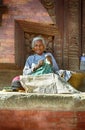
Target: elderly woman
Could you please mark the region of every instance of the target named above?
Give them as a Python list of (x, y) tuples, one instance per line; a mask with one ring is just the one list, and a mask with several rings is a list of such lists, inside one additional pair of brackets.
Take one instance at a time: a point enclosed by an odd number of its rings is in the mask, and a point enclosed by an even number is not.
[(34, 52), (34, 54), (29, 56), (26, 61), (23, 71), (23, 75), (16, 77), (12, 80), (12, 85), (13, 91), (16, 91), (20, 89), (21, 88), (25, 88), (23, 89), (29, 92), (33, 92), (50, 93), (68, 93), (79, 92), (76, 90), (68, 83), (57, 74), (57, 72), (59, 69), (57, 64), (56, 61), (51, 53), (47, 52), (45, 52), (46, 46), (44, 38), (40, 37), (35, 37), (32, 42), (32, 49)]
[(58, 70), (59, 70), (58, 66), (52, 54), (47, 52), (48, 53), (45, 53), (46, 45), (44, 39), (41, 37), (35, 37), (32, 42), (32, 50), (34, 51), (34, 55), (29, 56), (27, 59), (25, 66), (23, 70), (23, 75), (28, 75), (33, 73), (34, 70), (35, 72), (35, 70), (43, 65), (43, 61), (44, 61), (47, 56), (47, 59), (49, 55), (52, 59), (52, 68), (54, 73)]

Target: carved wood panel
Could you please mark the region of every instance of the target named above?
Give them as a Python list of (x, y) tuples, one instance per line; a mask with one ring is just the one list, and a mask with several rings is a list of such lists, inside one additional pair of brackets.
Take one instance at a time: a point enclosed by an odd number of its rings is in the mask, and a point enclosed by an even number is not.
[(56, 20), (55, 9), (55, 0), (40, 0), (40, 1), (46, 9), (51, 17), (54, 23), (55, 24), (56, 24)]
[(65, 61), (64, 62), (64, 67), (65, 65), (67, 69), (75, 70), (79, 70), (80, 54), (81, 49), (81, 45), (80, 38), (81, 40), (80, 33), (80, 25), (81, 27), (80, 18), (81, 20), (80, 11), (81, 7), (80, 6), (80, 0), (65, 0), (64, 8), (65, 10), (65, 14), (64, 18), (65, 16), (64, 23), (64, 37), (65, 35), (64, 43), (64, 47), (63, 49), (64, 53), (64, 57)]
[(82, 48), (81, 54), (84, 53), (85, 53), (85, 0), (82, 0), (81, 3), (82, 4), (81, 7), (82, 5), (81, 9), (82, 7), (81, 14), (82, 14), (81, 17), (82, 18), (81, 23), (81, 28), (82, 38), (82, 42), (81, 40), (82, 44), (81, 48)]

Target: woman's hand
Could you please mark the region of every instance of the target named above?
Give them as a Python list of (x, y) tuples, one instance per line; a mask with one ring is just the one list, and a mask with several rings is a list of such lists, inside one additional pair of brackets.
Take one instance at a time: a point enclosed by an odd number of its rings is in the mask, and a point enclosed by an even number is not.
[(44, 63), (44, 60), (40, 60), (38, 64), (40, 68)]
[(41, 67), (42, 65), (43, 67), (44, 61), (45, 60), (40, 60), (37, 65), (33, 68), (33, 72), (34, 71)]

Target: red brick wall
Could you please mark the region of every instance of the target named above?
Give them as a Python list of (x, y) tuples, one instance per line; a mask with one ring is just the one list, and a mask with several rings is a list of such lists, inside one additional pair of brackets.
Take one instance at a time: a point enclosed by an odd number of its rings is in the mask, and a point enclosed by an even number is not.
[[(5, 4), (7, 6), (8, 10), (8, 12), (4, 14), (3, 13), (2, 20), (2, 25), (0, 27), (0, 63), (15, 63), (15, 20), (23, 20), (35, 22), (42, 23), (52, 24), (53, 23), (47, 12), (38, 0), (29, 0), (31, 1), (25, 0), (3, 0), (3, 4)], [(36, 16), (35, 14), (36, 12)]]
[[(15, 32), (14, 34), (15, 28), (14, 23), (16, 19), (21, 19), (25, 20), (45, 23), (45, 22), (50, 24), (52, 22), (50, 18), (46, 12), (45, 8), (42, 6), (41, 7), (40, 1), (42, 1), (46, 5), (45, 7), (48, 7), (48, 12), (53, 20), (56, 21), (56, 25), (60, 28), (58, 28), (61, 35), (62, 36), (57, 37), (55, 43), (55, 49), (54, 51), (55, 57), (61, 69), (65, 69), (78, 70), (79, 68), (80, 62), (80, 58), (81, 52), (85, 52), (85, 38), (84, 34), (85, 30), (85, 20), (84, 16), (85, 12), (85, 4), (84, 0), (82, 0), (82, 7), (81, 4), (81, 0), (63, 0), (57, 1), (55, 2), (56, 6), (54, 4), (53, 6), (53, 1), (49, 0), (49, 2), (44, 1), (46, 0), (30, 0), (29, 2), (26, 0), (18, 0), (20, 1), (15, 0), (9, 1), (11, 0), (4, 0), (4, 5), (5, 3), (8, 7), (8, 11), (7, 14), (3, 14), (2, 21), (2, 26), (0, 26), (0, 63), (15, 63), (15, 38)], [(52, 2), (52, 7), (51, 5)], [(35, 14), (36, 11), (36, 16)], [(81, 35), (82, 33), (82, 37)]]
[(44, 130), (42, 129), (47, 130), (85, 130), (85, 112), (66, 111), (47, 111), (43, 110), (45, 111), (31, 110), (0, 110), (0, 130)]

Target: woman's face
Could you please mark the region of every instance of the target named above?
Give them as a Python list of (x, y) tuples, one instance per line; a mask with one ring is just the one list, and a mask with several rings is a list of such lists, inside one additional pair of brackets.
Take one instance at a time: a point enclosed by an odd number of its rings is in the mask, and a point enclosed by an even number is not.
[(45, 48), (45, 47), (42, 42), (43, 41), (39, 40), (35, 42), (33, 50), (36, 54), (40, 55), (44, 52)]

